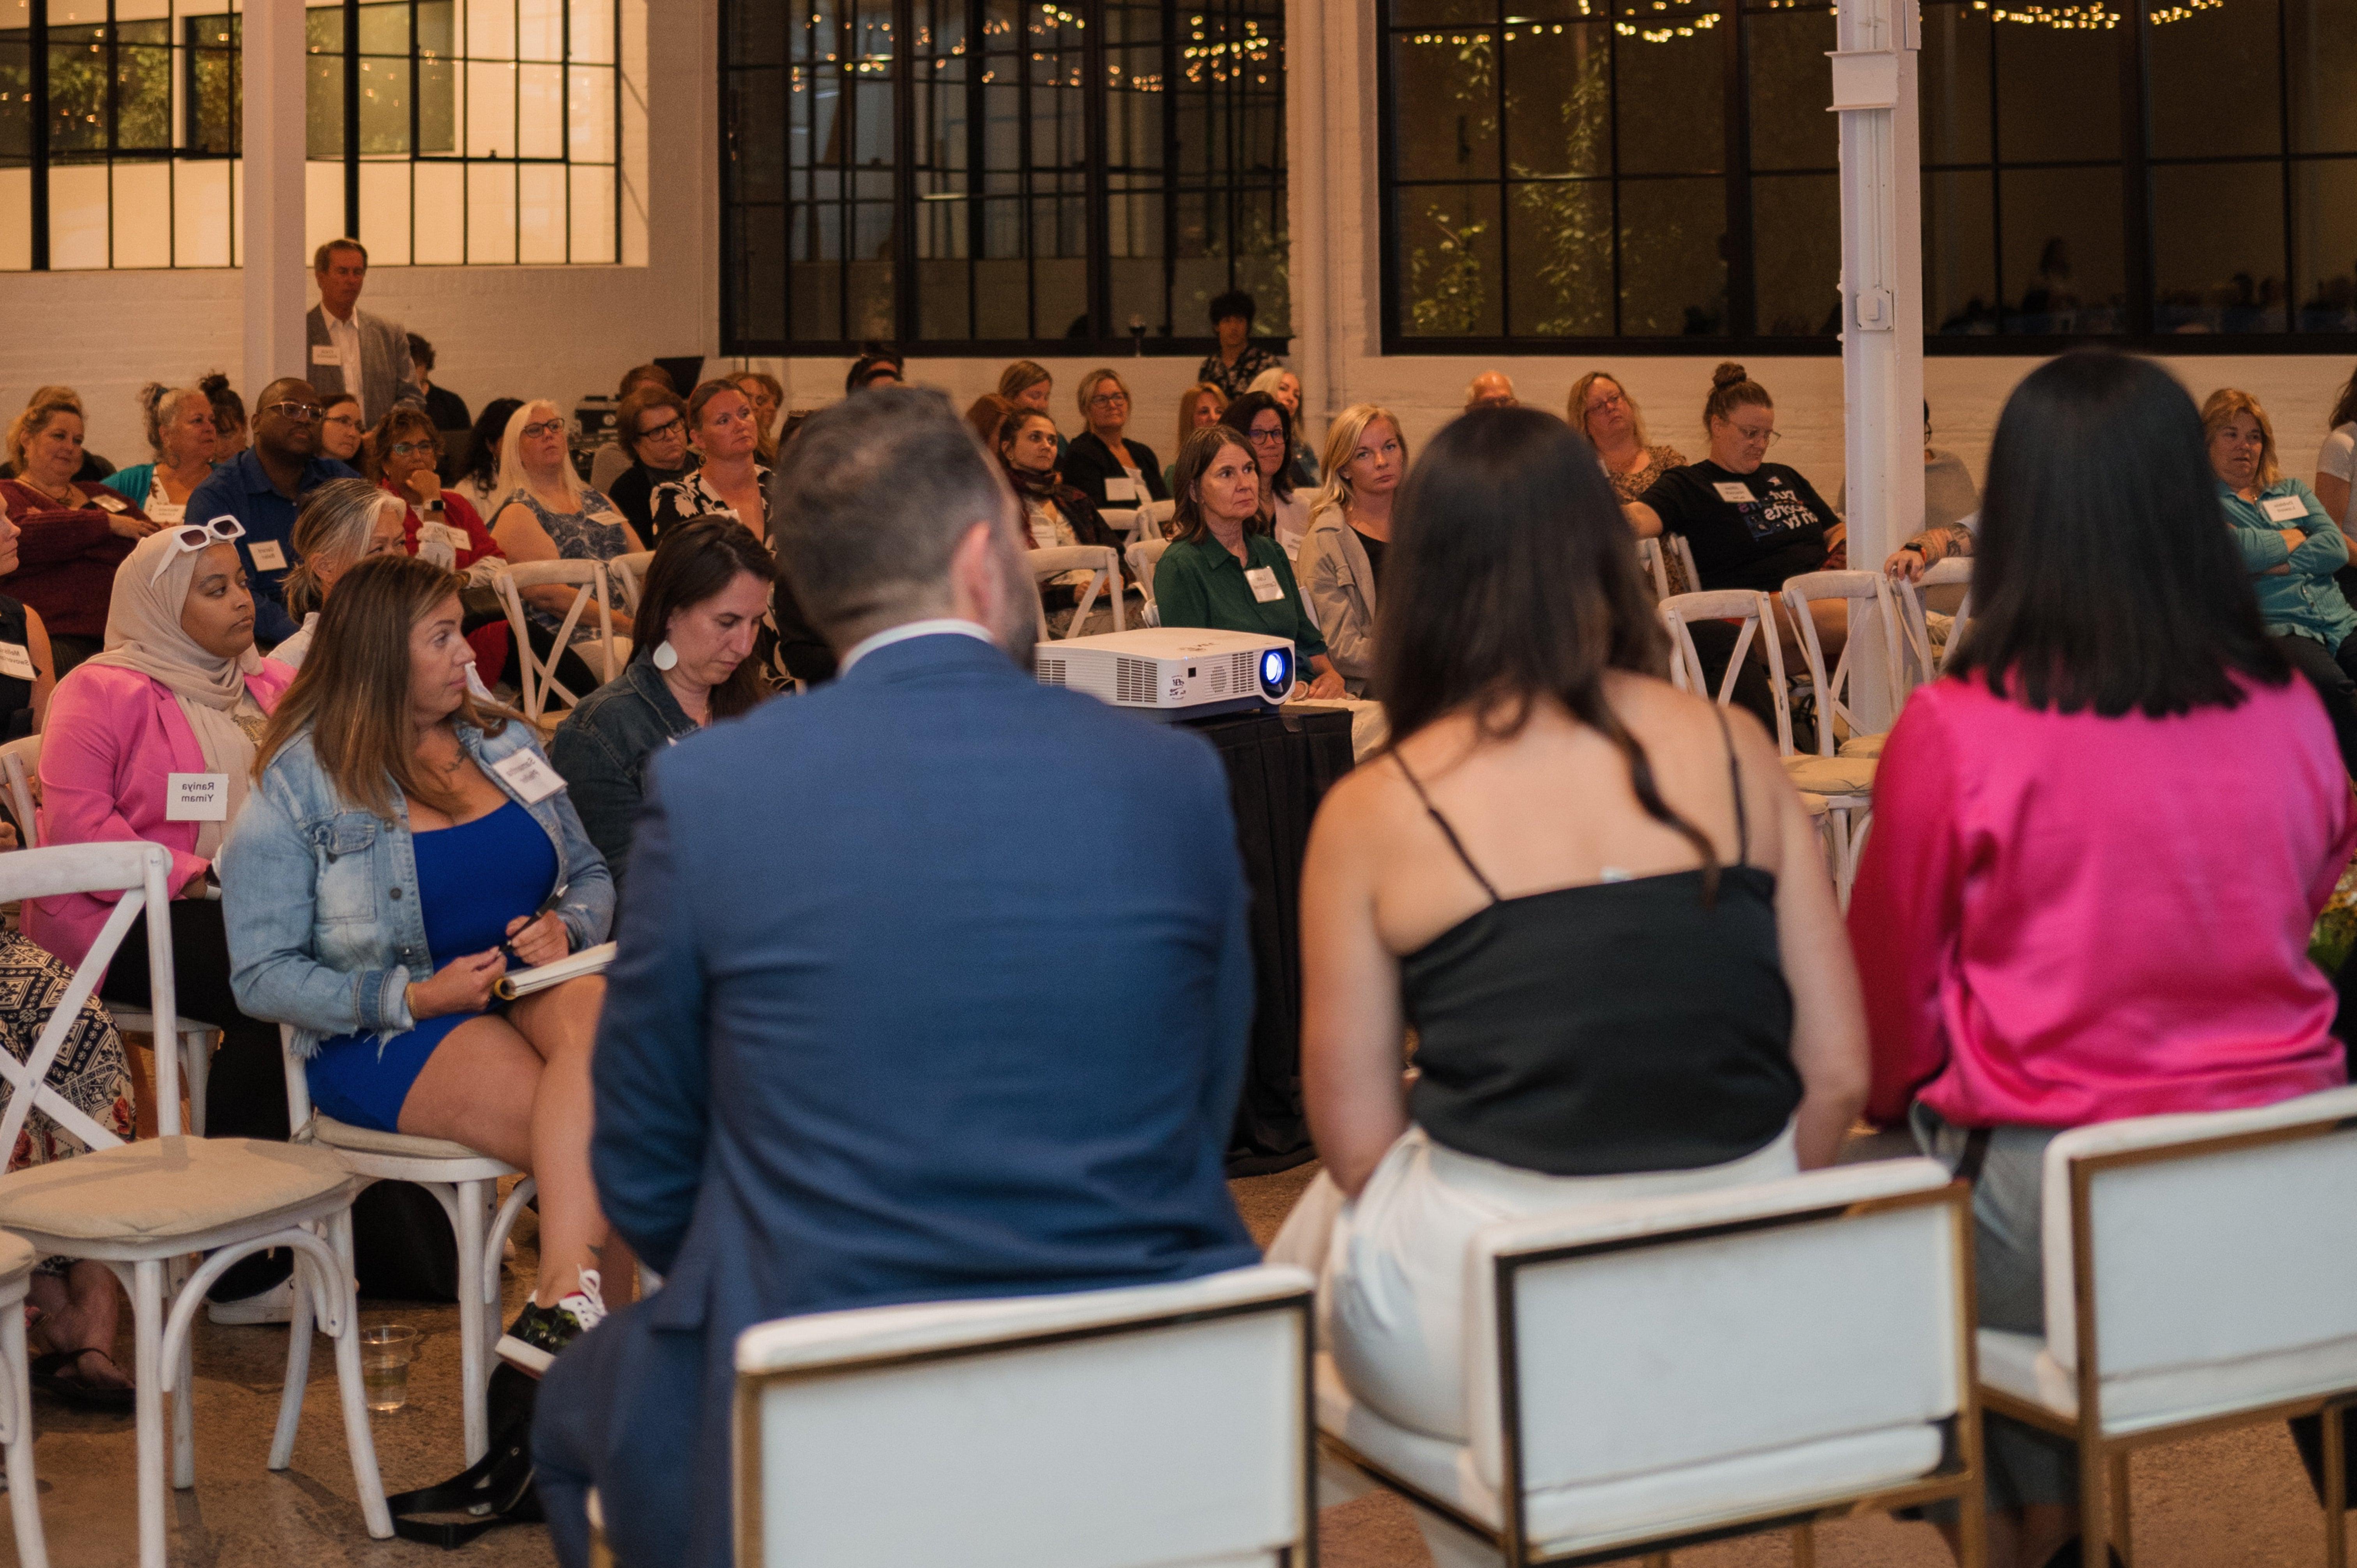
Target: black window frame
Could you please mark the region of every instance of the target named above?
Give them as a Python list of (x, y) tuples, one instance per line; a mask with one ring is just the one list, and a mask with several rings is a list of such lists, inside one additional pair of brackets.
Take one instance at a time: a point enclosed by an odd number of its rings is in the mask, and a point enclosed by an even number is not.
[[(2121, 173), (2125, 329), (2108, 333), (1943, 333), (1927, 318), (1923, 344), (1927, 356), (2042, 357), (2094, 345), (2175, 356), (2357, 354), (2357, 331), (2298, 330), (2301, 287), (2298, 199), (2293, 172), (2303, 163), (2357, 162), (2357, 154), (2294, 150), (2287, 134), (2276, 152), (2218, 157), (2151, 155), (2149, 45), (2153, 11), (2169, 9), (2175, 0), (2134, 0), (2120, 6), (2114, 34), (2120, 72), (2120, 141), (2117, 157), (2064, 160), (2053, 167), (2116, 164)], [(1393, 39), (1400, 32), (1427, 28), (1500, 29), (1515, 8), (1509, 0), (1495, 0), (1490, 19), (1437, 23), (1395, 22), (1393, 0), (1361, 0), (1370, 7), (1376, 49), (1380, 342), (1385, 355), (1523, 356), (1596, 354), (1626, 358), (1725, 354), (1834, 357), (1842, 351), (1838, 335), (1781, 336), (1758, 332), (1754, 186), (1761, 179), (1825, 171), (1754, 168), (1751, 152), (1751, 23), (1758, 16), (1825, 8), (1816, 0), (1721, 0), (1717, 23), (1722, 53), (1727, 250), (1727, 332), (1712, 335), (1640, 336), (1416, 335), (1403, 331), (1406, 263), (1401, 252), (1400, 191), (1419, 188), (1398, 178), (1401, 121), (1396, 107)], [(2244, 332), (2158, 331), (2153, 183), (2157, 169), (2225, 163), (2281, 170), (2287, 325), (2280, 331)], [(2001, 247), (1999, 182), (2007, 169), (2035, 169), (2048, 165), (2008, 160), (1993, 145), (1986, 160), (1921, 165), (1924, 173), (1987, 172), (1991, 177), (1991, 225)], [(2277, 86), (2287, 107), (2291, 98), (2288, 7), (2277, 5)], [(1608, 180), (1617, 225), (1623, 184), (1657, 177), (1621, 175), (1616, 137)], [(1503, 193), (1512, 185), (1501, 159), (1500, 174), (1482, 182), (1499, 188), (1501, 220), (1510, 209)], [(1618, 17), (1619, 8), (1598, 0), (1580, 8), (1587, 17)], [(1510, 290), (1512, 266), (1501, 238), (1501, 286)], [(1619, 252), (1614, 252), (1615, 310), (1619, 307)], [(1993, 54), (1989, 89), (1993, 101), (1998, 86)], [(1511, 304), (1501, 303), (1499, 320), (1511, 322)], [(1993, 19), (1996, 27), (2041, 25)]]
[[(924, 338), (920, 328), (918, 205), (922, 199), (915, 147), (915, 71), (927, 57), (912, 48), (892, 48), (892, 332), (881, 338), (903, 354), (937, 358), (1201, 358), (1218, 347), (1209, 323), (1148, 322), (1142, 338), (1114, 319), (1111, 247), (1107, 43), (1103, 0), (1062, 0), (1060, 8), (1082, 17), (1086, 187), (1085, 298), (1089, 335), (1010, 338)], [(784, 195), (780, 202), (741, 200), (731, 192), (729, 170), (738, 156), (736, 110), (752, 98), (736, 91), (732, 71), (771, 70), (789, 81), (794, 65), (732, 59), (733, 13), (739, 5), (782, 5), (785, 0), (722, 0), (718, 54), (719, 92), (721, 352), (731, 357), (854, 356), (864, 350), (865, 338), (798, 337), (790, 307), (783, 337), (754, 337), (744, 321), (732, 276), (747, 246), (747, 212), (775, 206), (787, 241), (775, 286), (785, 290), (792, 265), (793, 164), (780, 170)], [(1239, 251), (1233, 242), (1243, 205), (1258, 195), (1286, 216), (1291, 183), (1286, 126), (1289, 92), (1283, 66), (1285, 6), (1272, 3), (1261, 24), (1269, 26), (1278, 161), (1265, 177), (1243, 178), (1231, 160), (1223, 180), (1197, 181), (1183, 177), (1178, 155), (1178, 93), (1166, 88), (1160, 191), (1165, 312), (1176, 291), (1178, 207), (1189, 196), (1215, 191), (1224, 201), (1227, 287), (1239, 287)], [(1060, 198), (1032, 187), (1029, 159), (1017, 193), (985, 190), (982, 143), (986, 130), (979, 97), (985, 54), (970, 51), (967, 84), (976, 100), (967, 120), (966, 202), (974, 223), (966, 252), (969, 323), (976, 317), (974, 263), (983, 259), (979, 232), (988, 200), (1022, 199), (1028, 235), (1033, 206)], [(1201, 8), (1159, 0), (1161, 67), (1166, 85), (1180, 79), (1188, 19)], [(917, 0), (888, 0), (895, 38), (917, 38)], [(965, 0), (967, 39), (981, 38), (989, 0)], [(849, 254), (838, 258), (845, 281), (837, 287), (838, 330), (850, 315)], [(1019, 133), (1028, 150), (1033, 128), (1027, 69)], [(1280, 354), (1289, 348), (1290, 333), (1265, 335), (1256, 329), (1252, 341)], [(1026, 246), (1027, 275), (1035, 276), (1039, 259)], [(841, 194), (833, 200), (847, 213), (856, 199)], [(791, 91), (771, 112), (791, 114)], [(1037, 333), (1040, 307), (1035, 297), (1028, 308)], [(834, 165), (848, 177), (858, 165)]]

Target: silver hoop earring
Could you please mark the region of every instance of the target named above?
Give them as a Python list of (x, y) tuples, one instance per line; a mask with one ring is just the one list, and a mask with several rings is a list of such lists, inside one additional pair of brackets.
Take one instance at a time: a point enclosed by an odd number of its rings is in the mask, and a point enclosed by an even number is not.
[(679, 662), (678, 654), (667, 639), (659, 644), (651, 656), (651, 660), (659, 671), (668, 671), (675, 668)]

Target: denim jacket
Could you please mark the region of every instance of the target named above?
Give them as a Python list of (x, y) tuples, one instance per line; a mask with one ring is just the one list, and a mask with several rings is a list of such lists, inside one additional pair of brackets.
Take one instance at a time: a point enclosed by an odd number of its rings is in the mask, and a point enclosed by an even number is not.
[(650, 757), (676, 741), (697, 733), (699, 726), (681, 707), (650, 658), (634, 658), (620, 674), (586, 697), (559, 725), (547, 748), (553, 764), (564, 777), (588, 837), (606, 859), (618, 891), (627, 874), (628, 856)]
[[(439, 962), (428, 950), (406, 804), (395, 791), (400, 815), (390, 823), (346, 801), (322, 769), (307, 730), (274, 756), (241, 814), (219, 860), (234, 995), (245, 1014), (294, 1025), (296, 1052), (308, 1058), (322, 1039), (369, 1030), (383, 1039), (414, 1026), (404, 993), (410, 981), (428, 978)], [(585, 833), (567, 791), (525, 807), (554, 844), (565, 896), (557, 908), (576, 950), (606, 940), (613, 913), (613, 886), (604, 862)], [(488, 778), (523, 804), (492, 764), (517, 751), (538, 748), (528, 725), (511, 721), (495, 736), (459, 724), (457, 736)]]

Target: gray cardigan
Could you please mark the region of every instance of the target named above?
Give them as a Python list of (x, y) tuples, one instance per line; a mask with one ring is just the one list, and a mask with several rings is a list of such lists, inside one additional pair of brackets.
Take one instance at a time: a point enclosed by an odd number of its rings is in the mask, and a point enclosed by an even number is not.
[(307, 380), (324, 400), (350, 391), (361, 398), (364, 421), (372, 427), (399, 401), (425, 405), (425, 393), (416, 384), (406, 334), (402, 325), (354, 308), (352, 318), (361, 346), (362, 363), (355, 379), (352, 367), (319, 363), (317, 350), (332, 348), (322, 306), (315, 304), (307, 314)]
[(1344, 679), (1346, 693), (1351, 697), (1371, 698), (1374, 669), (1373, 627), (1376, 609), (1376, 590), (1372, 567), (1355, 531), (1349, 526), (1341, 508), (1332, 505), (1315, 513), (1300, 550), (1297, 576), (1307, 604), (1327, 641), (1329, 657)]

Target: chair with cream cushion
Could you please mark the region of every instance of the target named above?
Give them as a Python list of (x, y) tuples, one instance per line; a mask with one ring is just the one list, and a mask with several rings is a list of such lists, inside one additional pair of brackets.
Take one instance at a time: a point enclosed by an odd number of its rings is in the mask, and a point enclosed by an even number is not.
[(0, 1231), (0, 1454), (5, 1454), (5, 1466), (19, 1568), (48, 1568), (46, 1543), (38, 1506), (38, 1487), (35, 1474), (25, 1305), (29, 1280), (40, 1256), (21, 1238)]
[[(1860, 571), (1818, 571), (1788, 578), (1781, 591), (1788, 616), (1795, 627), (1819, 703), (1818, 755), (1848, 758), (1878, 758), (1888, 731), (1868, 733), (1857, 718), (1854, 707), (1856, 661), (1870, 644), (1867, 631), (1878, 632), (1888, 689), (1895, 702), (1900, 694), (1900, 641), (1895, 607), (1887, 578), (1881, 573)], [(1829, 671), (1810, 604), (1826, 600), (1842, 600), (1848, 606), (1849, 634), (1838, 660)]]
[(1353, 1396), (1327, 1356), (1318, 1359), (1318, 1418), (1328, 1458), (1320, 1476), (1329, 1505), (1383, 1485), (1409, 1500), (1439, 1568), (1609, 1561), (1753, 1531), (1800, 1528), (1821, 1517), (1957, 1498), (1965, 1568), (1983, 1561), (1978, 1418), (1974, 1402), (1969, 1191), (1933, 1161), (1912, 1159), (1844, 1166), (1750, 1186), (1501, 1221), (1479, 1231), (1466, 1256), (1465, 1444), (1395, 1425)]
[(1979, 1359), (1984, 1407), (2076, 1442), (2081, 1456), (2082, 1537), (2130, 1554), (2126, 1456), (2135, 1448), (2235, 1426), (2324, 1412), (2327, 1562), (2345, 1562), (2341, 1409), (2357, 1402), (2357, 1089), (2340, 1089), (2255, 1109), (2135, 1118), (2073, 1129), (2054, 1138), (2044, 1151), (2041, 1223), (2045, 1335), (1980, 1330)]
[(1308, 1383), (1312, 1351), (1311, 1278), (1299, 1269), (1265, 1264), (1173, 1283), (1027, 1297), (869, 1308), (788, 1318), (749, 1328), (737, 1339), (737, 1563), (743, 1568), (867, 1568), (874, 1563), (958, 1563), (963, 1568), (1238, 1568), (1251, 1563), (1308, 1568), (1314, 1521)]
[[(222, 1036), (219, 1026), (184, 1016), (177, 1018), (174, 1031), (188, 1093), (189, 1130), (195, 1136), (204, 1136), (210, 1055)], [(0, 746), (0, 774), (4, 774), (11, 808), (20, 825), (23, 847), (39, 847), (42, 840), (30, 779), (38, 776), (42, 737), (37, 734)], [(109, 1004), (109, 1011), (120, 1032), (145, 1036), (153, 1042), (157, 1038), (154, 1018), (145, 1011), (122, 1004)]]
[[(1101, 589), (1108, 589), (1115, 631), (1125, 629), (1125, 607), (1119, 571), (1120, 555), (1112, 548), (1105, 546), (1073, 545), (1033, 549), (1025, 553), (1034, 581), (1039, 590), (1068, 572), (1085, 570), (1092, 574), (1075, 607), (1061, 641), (1081, 635)], [(1049, 636), (1043, 597), (1039, 607), (1039, 631), (1043, 641)]]
[[(500, 1263), (505, 1243), (519, 1214), (537, 1190), (533, 1179), (507, 1164), (454, 1142), (378, 1131), (342, 1122), (315, 1110), (308, 1094), (306, 1059), (296, 1053), (296, 1030), (283, 1024), (281, 1030), (293, 1140), (328, 1149), (362, 1186), (380, 1180), (414, 1182), (434, 1196), (450, 1220), (457, 1242), (463, 1434), (468, 1465), (481, 1459), (489, 1445), (487, 1398), (490, 1351), (500, 1335)], [(499, 1181), (522, 1176), (503, 1204), (498, 1197)]]
[[(36, 1104), (91, 1152), (0, 1176), (0, 1225), (47, 1254), (104, 1262), (119, 1276), (133, 1302), (135, 1330), (137, 1509), (142, 1568), (164, 1568), (167, 1554), (165, 1395), (171, 1394), (172, 1486), (195, 1485), (191, 1323), (211, 1284), (233, 1263), (255, 1252), (280, 1247), (294, 1252), (296, 1287), (285, 1378), (269, 1467), (282, 1470), (290, 1464), (307, 1372), (314, 1316), (335, 1341), (347, 1441), (367, 1531), (380, 1540), (392, 1536), (364, 1401), (354, 1284), (341, 1259), (350, 1253), (350, 1201), (361, 1186), (327, 1151), (300, 1144), (181, 1136), (176, 1052), (156, 1053), (158, 1139), (123, 1144), (45, 1082), (72, 1021), (142, 909), (167, 908), (169, 857), (159, 845), (135, 841), (47, 847), (0, 856), (0, 903), (78, 893), (122, 895), (25, 1062), (0, 1051), (0, 1076), (10, 1087), (0, 1146), (10, 1148)], [(146, 922), (154, 1016), (174, 1016), (172, 951), (167, 920)], [(183, 1282), (180, 1262), (193, 1252), (208, 1256)]]
[[(592, 559), (558, 559), (503, 564), (492, 580), (507, 614), (520, 675), (520, 704), (527, 717), (537, 723), (556, 697), (567, 707), (577, 705), (589, 693), (574, 692), (555, 675), (563, 650), (570, 649), (587, 662), (601, 682), (612, 680), (630, 660), (630, 640), (615, 631), (607, 563)], [(528, 636), (524, 589), (549, 586), (571, 588), (575, 595), (560, 624), (549, 658), (542, 660)], [(587, 621), (595, 634), (576, 643), (574, 634), (593, 605), (596, 614)]]

